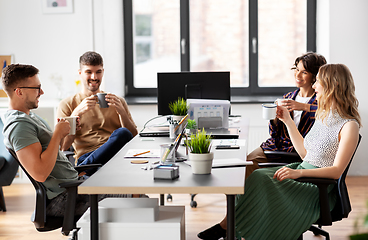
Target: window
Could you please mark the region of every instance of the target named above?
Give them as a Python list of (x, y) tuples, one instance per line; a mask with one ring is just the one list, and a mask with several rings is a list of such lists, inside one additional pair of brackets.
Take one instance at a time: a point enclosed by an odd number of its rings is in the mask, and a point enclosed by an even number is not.
[(282, 0), (278, 1), (270, 0), (164, 0), (124, 0), (125, 63), (126, 79), (126, 96), (157, 96), (157, 72), (200, 71), (230, 71), (231, 77), (232, 96), (256, 95), (279, 95), (294, 89), (293, 73), (290, 69), (296, 57), (308, 51), (316, 51), (315, 30), (316, 0)]
[(180, 5), (178, 0), (171, 1), (153, 0), (132, 0), (124, 2), (125, 14), (130, 14), (129, 20), (125, 15), (125, 27), (132, 29), (128, 34), (125, 28), (126, 43), (125, 48), (126, 59), (125, 57), (126, 67), (126, 84), (129, 83), (128, 88), (128, 95), (132, 92), (136, 92), (143, 95), (152, 95), (156, 93), (157, 81), (157, 72), (176, 72), (180, 71), (180, 40)]
[(152, 20), (151, 15), (136, 14), (135, 17), (135, 21), (136, 25), (135, 30), (135, 44), (136, 60), (136, 64), (139, 64), (150, 60), (152, 57), (151, 48), (152, 50), (152, 39), (151, 22)]

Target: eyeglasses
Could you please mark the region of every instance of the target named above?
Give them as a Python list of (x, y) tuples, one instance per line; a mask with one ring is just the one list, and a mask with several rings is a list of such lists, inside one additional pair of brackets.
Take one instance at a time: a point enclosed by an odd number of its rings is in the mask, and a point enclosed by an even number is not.
[(14, 92), (17, 88), (21, 88), (32, 89), (37, 89), (39, 94), (41, 90), (41, 86), (37, 86), (39, 87), (18, 87), (14, 89)]

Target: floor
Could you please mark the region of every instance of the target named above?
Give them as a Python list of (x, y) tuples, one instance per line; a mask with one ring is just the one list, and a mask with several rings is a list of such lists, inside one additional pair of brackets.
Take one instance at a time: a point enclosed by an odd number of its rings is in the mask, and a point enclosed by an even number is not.
[[(3, 188), (7, 207), (7, 212), (0, 212), (0, 240), (66, 240), (69, 238), (61, 235), (60, 229), (50, 232), (44, 233), (40, 233), (36, 231), (33, 224), (30, 219), (34, 206), (34, 192), (33, 187), (29, 184), (12, 184), (11, 186)], [(190, 202), (190, 195), (185, 194), (174, 194), (172, 202), (168, 202), (167, 205), (185, 205), (186, 210), (185, 214), (186, 224), (186, 240), (193, 240), (197, 239), (196, 234), (202, 230), (215, 224), (222, 219), (226, 211), (226, 199), (224, 195), (214, 194), (202, 194), (195, 196), (198, 203), (198, 208), (192, 208), (189, 206)], [(331, 239), (336, 240), (347, 240), (349, 235), (353, 233), (353, 226), (356, 219), (361, 219), (368, 212), (366, 205), (368, 198), (368, 177), (348, 177), (347, 182), (353, 210), (349, 216), (349, 218), (334, 224), (333, 226), (324, 228), (330, 232)], [(325, 239), (322, 237), (316, 237), (311, 233), (304, 233), (304, 240), (314, 240)], [(150, 197), (158, 197), (158, 195), (150, 195)]]

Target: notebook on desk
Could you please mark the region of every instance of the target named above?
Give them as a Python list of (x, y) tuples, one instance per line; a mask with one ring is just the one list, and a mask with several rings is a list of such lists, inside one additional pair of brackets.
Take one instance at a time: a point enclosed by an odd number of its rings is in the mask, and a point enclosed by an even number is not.
[[(212, 166), (212, 168), (217, 168), (236, 167), (244, 167), (248, 165), (252, 165), (254, 163), (251, 161), (245, 161), (238, 158), (230, 158), (228, 159), (213, 159)], [(191, 162), (190, 161), (186, 161), (185, 163), (190, 166), (191, 166)]]
[(169, 137), (169, 126), (151, 126), (143, 129), (139, 134), (142, 137)]

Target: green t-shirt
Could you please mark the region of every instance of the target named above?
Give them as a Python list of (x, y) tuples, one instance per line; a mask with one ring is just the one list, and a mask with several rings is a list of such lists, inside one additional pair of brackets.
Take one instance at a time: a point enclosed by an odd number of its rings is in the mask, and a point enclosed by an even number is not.
[[(23, 112), (16, 110), (8, 110), (4, 117), (4, 127), (3, 131), (4, 137), (4, 142), (7, 147), (12, 149), (16, 152), (34, 143), (39, 142), (42, 147), (42, 152), (46, 150), (52, 137), (53, 132), (45, 121), (37, 115), (31, 112), (29, 115)], [(46, 188), (48, 198), (51, 199), (62, 193), (65, 189), (59, 187), (59, 183), (77, 180), (78, 174), (64, 154), (59, 150), (54, 168), (43, 184)]]

